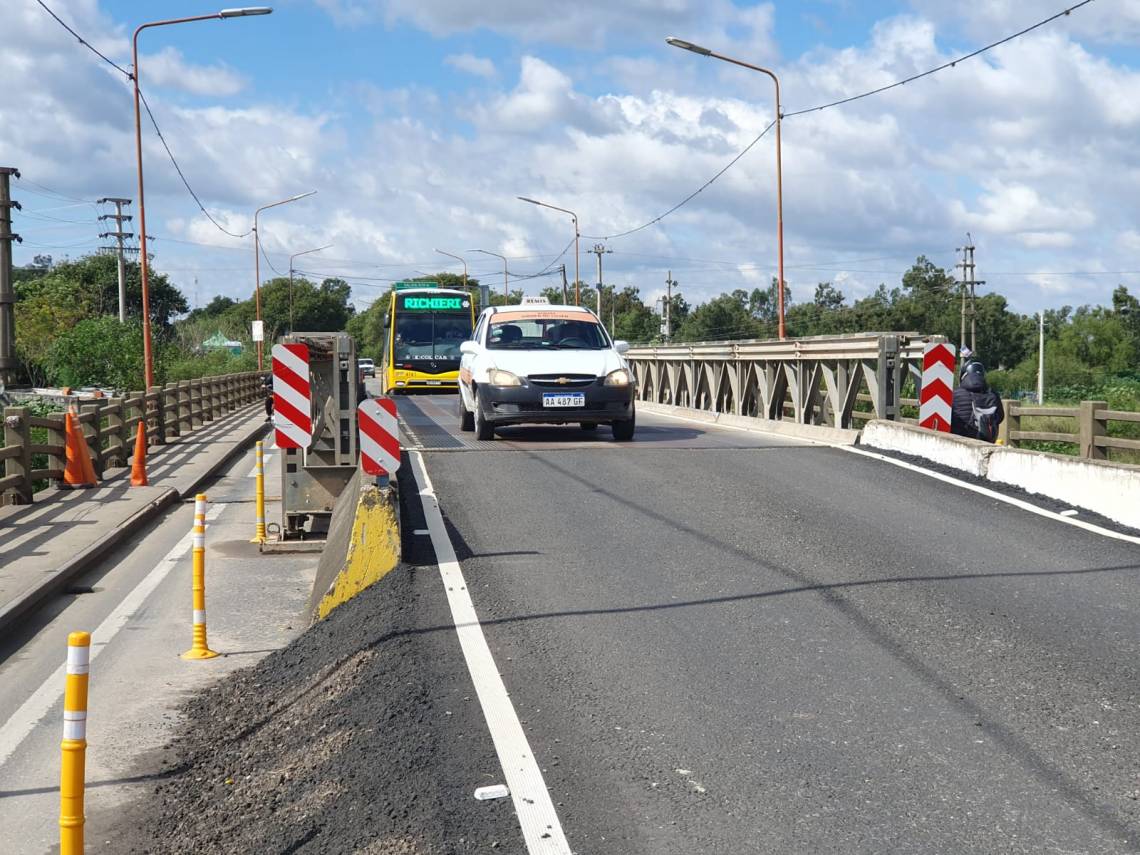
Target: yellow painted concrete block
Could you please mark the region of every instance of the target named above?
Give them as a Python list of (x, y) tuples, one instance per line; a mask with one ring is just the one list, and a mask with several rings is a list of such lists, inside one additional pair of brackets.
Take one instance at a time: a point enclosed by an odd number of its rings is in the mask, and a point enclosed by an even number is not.
[(384, 577), (398, 565), (401, 555), (398, 507), (393, 490), (382, 490), (370, 485), (363, 488), (358, 499), (345, 561), (335, 580), (321, 600), (317, 609), (317, 619), (323, 619), (334, 609)]

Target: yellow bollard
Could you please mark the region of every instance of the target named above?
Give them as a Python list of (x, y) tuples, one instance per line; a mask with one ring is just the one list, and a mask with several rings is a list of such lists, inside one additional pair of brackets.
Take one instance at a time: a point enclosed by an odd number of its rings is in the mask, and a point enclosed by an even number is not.
[(64, 706), (64, 733), (61, 745), (60, 824), (60, 855), (82, 855), (84, 848), (84, 802), (86, 729), (90, 651), (90, 634), (86, 632), (69, 633)]
[(256, 501), (255, 505), (256, 521), (255, 537), (249, 542), (254, 543), (264, 543), (267, 538), (265, 519), (265, 494), (263, 442), (259, 440), (256, 444)]
[(193, 532), (192, 560), (193, 566), (193, 640), (192, 649), (181, 655), (183, 659), (190, 660), (214, 658), (220, 654), (208, 648), (205, 600), (205, 518), (207, 498), (205, 494), (197, 494), (195, 502), (195, 514)]

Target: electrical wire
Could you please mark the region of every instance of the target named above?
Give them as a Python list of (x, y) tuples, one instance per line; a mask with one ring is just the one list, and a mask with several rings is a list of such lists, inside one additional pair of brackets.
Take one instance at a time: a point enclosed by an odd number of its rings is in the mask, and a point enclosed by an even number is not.
[(887, 91), (955, 66), (959, 63), (975, 57), (1027, 34), (1093, 2), (1093, 0), (1082, 0), (1082, 1), (1019, 31), (938, 66), (903, 79), (865, 92), (816, 106), (781, 114), (784, 119), (812, 112), (816, 112), (849, 103)]
[(710, 186), (742, 158), (762, 139), (775, 124), (774, 119), (751, 142), (720, 170), (696, 190), (662, 214), (639, 226), (625, 231), (606, 236), (597, 236), (581, 235), (585, 238), (595, 240), (609, 240), (624, 237), (655, 225), (682, 207)]
[(232, 237), (239, 238), (244, 238), (252, 233), (252, 228), (246, 232), (239, 234), (230, 231), (220, 224), (207, 210), (189, 183), (168, 144), (156, 120), (144, 94), (140, 88), (139, 92), (142, 103), (158, 137), (184, 186), (206, 218), (220, 231)]
[(50, 8), (41, 0), (35, 0), (39, 5), (83, 46), (95, 54), (106, 63), (123, 74), (129, 79), (132, 77), (131, 73), (121, 66), (109, 58), (87, 41), (66, 23)]

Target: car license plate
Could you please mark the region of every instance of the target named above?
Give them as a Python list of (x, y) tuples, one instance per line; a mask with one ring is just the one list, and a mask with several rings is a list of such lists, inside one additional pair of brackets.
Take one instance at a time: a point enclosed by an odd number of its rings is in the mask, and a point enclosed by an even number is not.
[(562, 408), (585, 407), (585, 397), (584, 393), (579, 392), (575, 393), (543, 393), (543, 406), (547, 408)]
[(425, 385), (434, 386), (438, 386), (442, 385), (442, 381), (434, 380), (428, 380)]

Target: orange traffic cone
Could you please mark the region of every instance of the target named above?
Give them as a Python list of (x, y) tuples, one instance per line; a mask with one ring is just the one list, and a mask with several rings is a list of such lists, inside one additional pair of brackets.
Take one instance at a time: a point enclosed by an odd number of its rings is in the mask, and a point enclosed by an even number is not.
[(97, 480), (85, 437), (80, 426), (69, 411), (65, 413), (65, 452), (66, 462), (64, 474), (64, 483), (68, 486), (97, 486)]
[(146, 470), (146, 426), (145, 421), (140, 419), (138, 423), (135, 447), (132, 463), (131, 482), (131, 487), (148, 486), (148, 480)]

